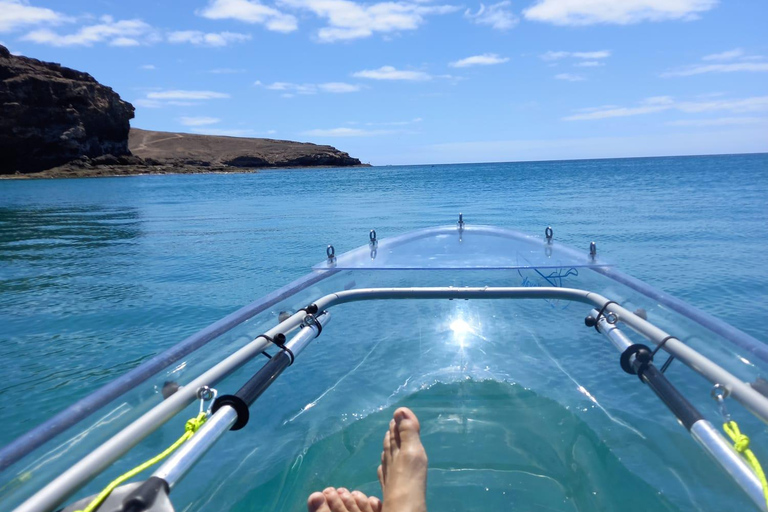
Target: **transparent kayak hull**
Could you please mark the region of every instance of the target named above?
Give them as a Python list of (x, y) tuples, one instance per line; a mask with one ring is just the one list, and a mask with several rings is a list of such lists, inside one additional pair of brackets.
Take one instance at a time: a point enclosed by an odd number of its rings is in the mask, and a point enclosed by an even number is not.
[[(593, 307), (563, 300), (399, 300), (356, 302), (333, 307), (331, 322), (251, 409), (251, 421), (244, 430), (228, 433), (172, 492), (176, 510), (301, 510), (309, 492), (331, 485), (353, 487), (379, 495), (375, 474), (386, 417), (399, 405), (408, 405), (419, 415), (430, 460), (428, 504), (433, 509), (464, 510), (517, 507), (528, 510), (759, 510), (697, 445), (648, 388), (619, 368), (619, 352), (601, 335), (583, 323)], [(169, 382), (184, 387), (226, 357), (276, 325), (282, 312), (294, 312), (333, 292), (371, 288), (414, 287), (563, 287), (594, 291), (632, 311), (643, 308), (650, 321), (747, 383), (759, 382), (765, 371), (765, 348), (760, 342), (617, 271), (598, 256), (500, 228), (449, 226), (374, 242), (318, 263), (308, 275), (259, 300), (135, 370), (111, 391), (101, 390), (70, 411), (67, 428), (19, 458), (24, 440), (7, 445), (0, 454), (7, 467), (0, 474), (0, 509), (13, 510), (115, 434), (164, 401)], [(170, 418), (107, 469), (74, 492), (61, 504), (96, 493), (115, 477), (157, 453), (179, 436), (187, 419), (196, 415), (198, 403), (190, 403), (182, 412)], [(721, 423), (717, 406), (710, 396), (711, 382), (676, 360), (665, 375), (715, 426)], [(768, 447), (765, 425), (732, 399), (728, 409), (757, 448)], [(234, 393), (267, 359), (259, 355), (213, 385), (222, 393)], [(38, 442), (45, 438), (45, 429), (26, 439)], [(68, 422), (47, 425), (50, 434)], [(634, 342), (644, 341), (627, 329)]]

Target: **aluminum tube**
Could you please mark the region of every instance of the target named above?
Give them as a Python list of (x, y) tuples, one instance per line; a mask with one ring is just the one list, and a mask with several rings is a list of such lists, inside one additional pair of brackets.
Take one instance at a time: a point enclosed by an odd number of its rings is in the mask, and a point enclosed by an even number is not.
[[(164, 479), (172, 490), (177, 482), (181, 480), (196, 463), (216, 442), (223, 434), (229, 430), (238, 418), (237, 411), (229, 406), (223, 406), (202, 426), (198, 432), (153, 473), (153, 476)], [(319, 329), (314, 325), (309, 325), (302, 328), (285, 346), (291, 350), (295, 357), (318, 335)], [(317, 315), (317, 321), (324, 327), (330, 317), (329, 313)]]
[[(628, 348), (634, 344), (615, 324), (610, 324), (603, 314), (597, 323), (598, 330), (602, 334), (621, 352), (623, 352)], [(590, 314), (594, 317), (598, 315), (598, 310), (593, 309)]]
[[(238, 418), (236, 410), (229, 406), (223, 406), (202, 426), (200, 430), (163, 464), (153, 475), (165, 480), (171, 489), (217, 441), (223, 434), (229, 430)], [(316, 325), (309, 325), (302, 328), (286, 345), (296, 357), (318, 334), (319, 330)], [(326, 313), (317, 317), (322, 327), (328, 320), (330, 315)]]
[[(270, 344), (260, 336), (219, 363), (159, 404), (97, 448), (59, 476), (19, 506), (13, 512), (47, 512), (53, 510), (73, 493), (96, 476), (103, 470), (195, 400), (197, 391), (203, 385), (212, 386), (260, 353)], [(299, 325), (306, 315), (302, 310), (264, 334), (271, 337)]]
[(196, 333), (107, 384), (63, 410), (53, 417), (24, 434), (0, 450), (0, 471), (10, 466), (38, 447), (90, 415), (121, 395), (140, 384), (170, 365), (202, 347), (212, 340), (284, 299), (334, 274), (335, 270), (318, 273), (311, 273), (236, 311)]
[(413, 287), (409, 288), (377, 288), (346, 290), (326, 295), (315, 302), (320, 311), (336, 305), (352, 302), (372, 300), (415, 299), (561, 299), (589, 304), (595, 307), (602, 307), (607, 299), (596, 293), (577, 289), (554, 287), (465, 287), (461, 288), (447, 287)]
[[(432, 288), (391, 288), (348, 290), (327, 295), (314, 303), (321, 309), (326, 309), (339, 304), (368, 300), (403, 299), (498, 299), (506, 298), (527, 299), (560, 299), (592, 304), (601, 308), (609, 300), (598, 294), (582, 290), (550, 287), (532, 288), (509, 287), (487, 288), (470, 288), (434, 287)], [(666, 342), (663, 349), (703, 376), (714, 384), (718, 383), (726, 387), (733, 397), (763, 421), (768, 423), (768, 399), (750, 386), (680, 341), (673, 338)], [(669, 334), (617, 304), (610, 304), (605, 310), (615, 314), (631, 328), (657, 345)]]
[[(714, 384), (721, 384), (728, 389), (732, 397), (743, 405), (763, 421), (768, 423), (768, 399), (750, 386), (701, 354), (675, 338), (670, 338), (664, 345), (662, 349), (673, 355), (679, 360), (707, 379)], [(606, 309), (618, 315), (621, 321), (657, 345), (669, 334), (620, 306), (612, 304)]]
[(768, 512), (761, 482), (744, 460), (708, 420), (700, 420), (692, 426), (690, 432), (694, 439), (704, 448), (747, 494), (762, 512)]
[(236, 410), (229, 406), (223, 406), (176, 452), (159, 468), (151, 475), (164, 479), (172, 490), (177, 482), (181, 480), (202, 456), (214, 445), (217, 440), (229, 430), (238, 418)]
[[(302, 328), (300, 332), (285, 344), (288, 349), (290, 349), (294, 356), (297, 357), (305, 349), (308, 344), (318, 336), (320, 331), (316, 325), (308, 325), (304, 328)], [(323, 328), (327, 324), (331, 316), (329, 312), (322, 312), (315, 317)]]

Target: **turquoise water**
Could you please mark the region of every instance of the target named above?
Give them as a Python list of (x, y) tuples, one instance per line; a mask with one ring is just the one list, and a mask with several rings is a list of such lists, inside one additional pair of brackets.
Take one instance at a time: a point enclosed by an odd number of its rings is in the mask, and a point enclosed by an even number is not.
[[(539, 234), (550, 224), (558, 241), (585, 249), (595, 239), (601, 255), (629, 273), (736, 326), (759, 339), (768, 340), (768, 270), (765, 265), (768, 236), (768, 155), (727, 156), (505, 164), (271, 171), (252, 174), (196, 176), (153, 176), (109, 179), (0, 182), (0, 354), (5, 372), (0, 388), (1, 438), (10, 440), (109, 380), (244, 304), (306, 273), (311, 265), (323, 259), (328, 242), (341, 252), (365, 243), (371, 227), (384, 237), (421, 227), (453, 223), (461, 211), (468, 223), (493, 224)], [(470, 471), (473, 457), (481, 470), (462, 491), (500, 507), (524, 506), (526, 510), (614, 510), (630, 484), (647, 485), (627, 471), (573, 413), (555, 408), (547, 399), (508, 384), (471, 383), (421, 390), (403, 400), (422, 410), (430, 434), (424, 437), (431, 455), (430, 504), (452, 510), (445, 491)], [(296, 510), (308, 490), (327, 484), (357, 486), (373, 493), (378, 445), (386, 410), (356, 422), (311, 447), (304, 456), (232, 507), (239, 510)], [(472, 439), (486, 439), (462, 453), (454, 436), (462, 424), (441, 418), (436, 403), (457, 403), (455, 396), (465, 396), (471, 406), (457, 416), (479, 424), (503, 403), (516, 405), (501, 409), (502, 418), (520, 418), (515, 428), (478, 430)], [(670, 505), (651, 488), (643, 487), (637, 510), (663, 510)], [(325, 473), (304, 474), (301, 467), (313, 468), (328, 457), (335, 461)], [(19, 396), (34, 397), (35, 407), (16, 407)], [(533, 435), (550, 455), (528, 448)], [(508, 441), (507, 451), (497, 452), (501, 437)], [(535, 424), (534, 417), (557, 420)], [(618, 489), (617, 478), (628, 486)]]

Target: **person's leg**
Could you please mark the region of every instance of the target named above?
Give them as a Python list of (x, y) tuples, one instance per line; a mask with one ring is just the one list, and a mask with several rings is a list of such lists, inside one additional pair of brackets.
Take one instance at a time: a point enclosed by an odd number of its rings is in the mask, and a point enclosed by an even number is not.
[(337, 488), (330, 487), (321, 492), (316, 492), (310, 495), (308, 502), (308, 510), (311, 512), (381, 512), (382, 508), (382, 503), (377, 497), (369, 497), (359, 491), (352, 491), (351, 493), (345, 488)]
[(410, 409), (402, 407), (396, 410), (384, 438), (384, 449), (381, 456), (381, 464), (377, 471), (383, 494), (383, 503), (374, 497), (368, 497), (358, 491), (349, 492), (346, 488), (327, 488), (322, 493), (316, 492), (309, 496), (308, 503), (309, 512), (427, 512), (425, 499), (427, 468), (427, 456), (420, 439), (420, 426), (416, 416)]

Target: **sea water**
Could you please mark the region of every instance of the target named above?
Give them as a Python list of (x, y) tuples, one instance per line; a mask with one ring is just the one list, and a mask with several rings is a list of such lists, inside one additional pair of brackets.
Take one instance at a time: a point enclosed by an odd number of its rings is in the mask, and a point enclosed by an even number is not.
[[(70, 180), (0, 181), (0, 353), (4, 371), (0, 386), (1, 439), (7, 442), (106, 382), (244, 304), (306, 273), (311, 265), (323, 259), (328, 243), (339, 253), (367, 242), (370, 228), (382, 238), (421, 227), (455, 223), (460, 211), (468, 224), (492, 224), (538, 234), (551, 225), (558, 241), (585, 250), (595, 240), (599, 254), (625, 271), (716, 316), (762, 340), (768, 340), (768, 268), (768, 155), (727, 156), (273, 171), (226, 175), (156, 176)], [(532, 391), (504, 383), (472, 382), (439, 385), (407, 396), (399, 402), (422, 412), (432, 465), (429, 504), (438, 510), (462, 510), (515, 507), (521, 510), (610, 510), (618, 508), (627, 489), (641, 489), (635, 510), (675, 510), (638, 475), (628, 472), (573, 411), (564, 411)], [(378, 414), (367, 416), (313, 444), (301, 458), (231, 507), (238, 510), (296, 510), (311, 490), (328, 485), (354, 486), (375, 494), (375, 467), (383, 426), (394, 405)], [(462, 405), (455, 433), (437, 418), (448, 404)], [(473, 431), (476, 442), (463, 453), (457, 447), (458, 434)], [(534, 437), (542, 448), (539, 456), (527, 450), (518, 466), (513, 462)], [(458, 501), (446, 491), (460, 481), (466, 498)], [(325, 465), (329, 471), (317, 473), (301, 470)]]

